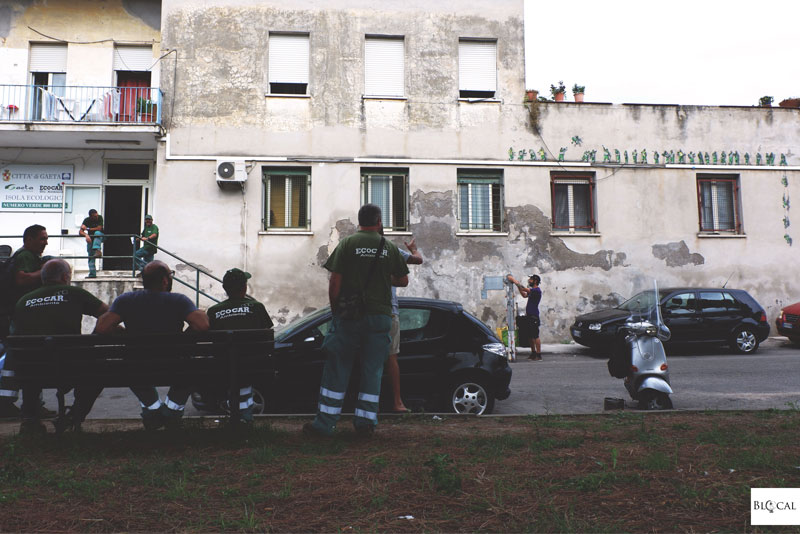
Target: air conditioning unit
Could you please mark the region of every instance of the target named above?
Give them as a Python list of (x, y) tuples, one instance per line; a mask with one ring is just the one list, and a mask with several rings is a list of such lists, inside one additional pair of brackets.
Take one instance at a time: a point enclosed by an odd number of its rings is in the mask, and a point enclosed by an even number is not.
[(216, 160), (216, 173), (218, 185), (229, 183), (238, 183), (240, 184), (246, 182), (247, 178), (246, 164), (244, 159), (228, 159), (224, 160)]

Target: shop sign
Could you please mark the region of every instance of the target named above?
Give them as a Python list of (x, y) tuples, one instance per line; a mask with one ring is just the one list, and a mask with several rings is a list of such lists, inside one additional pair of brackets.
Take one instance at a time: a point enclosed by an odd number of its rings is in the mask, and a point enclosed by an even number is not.
[(0, 167), (0, 211), (61, 211), (64, 184), (73, 184), (74, 171), (72, 165), (9, 165)]

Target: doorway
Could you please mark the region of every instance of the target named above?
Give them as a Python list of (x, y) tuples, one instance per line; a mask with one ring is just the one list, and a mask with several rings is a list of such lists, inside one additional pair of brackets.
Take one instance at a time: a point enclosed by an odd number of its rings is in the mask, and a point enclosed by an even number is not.
[(140, 109), (139, 100), (150, 102), (151, 98), (150, 86), (151, 80), (151, 72), (129, 71), (117, 71), (117, 84), (121, 93), (119, 113), (119, 120), (125, 122), (137, 122), (137, 113), (145, 112)]
[[(142, 212), (144, 187), (135, 185), (107, 185), (105, 189), (104, 222), (104, 230), (106, 234), (139, 234), (141, 222), (144, 216)], [(131, 256), (134, 249), (130, 237), (119, 236), (106, 238), (104, 245), (104, 252), (103, 269), (108, 270), (132, 270), (133, 266)], [(128, 256), (123, 258), (113, 258), (113, 256)]]

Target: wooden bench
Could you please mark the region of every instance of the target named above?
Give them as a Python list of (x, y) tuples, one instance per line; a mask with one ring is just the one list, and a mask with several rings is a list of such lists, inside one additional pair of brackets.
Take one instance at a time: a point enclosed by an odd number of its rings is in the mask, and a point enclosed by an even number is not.
[[(21, 389), (27, 386), (56, 389), (63, 391), (82, 386), (95, 387), (134, 387), (163, 386), (227, 388), (232, 422), (239, 422), (239, 389), (274, 373), (271, 354), (274, 346), (272, 329), (148, 334), (21, 336), (8, 336), (7, 342), (6, 368), (14, 371), (16, 384)], [(59, 414), (64, 412), (62, 395), (59, 399)]]

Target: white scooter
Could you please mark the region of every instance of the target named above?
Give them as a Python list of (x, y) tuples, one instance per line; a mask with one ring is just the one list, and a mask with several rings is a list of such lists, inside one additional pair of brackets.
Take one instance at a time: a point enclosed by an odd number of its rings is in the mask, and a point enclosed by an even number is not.
[(618, 333), (619, 337), (609, 363), (609, 373), (618, 378), (624, 378), (624, 384), (632, 399), (638, 402), (639, 409), (652, 410), (671, 409), (673, 405), (670, 396), (673, 392), (670, 384), (668, 367), (663, 342), (670, 338), (670, 332), (662, 319), (659, 304), (660, 300), (656, 281), (654, 284), (654, 290), (640, 305), (639, 309), (630, 316)]

